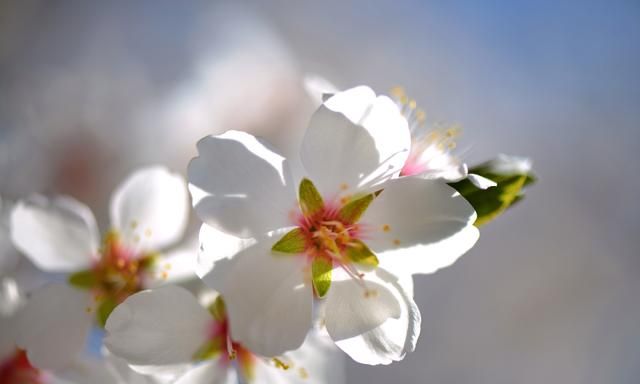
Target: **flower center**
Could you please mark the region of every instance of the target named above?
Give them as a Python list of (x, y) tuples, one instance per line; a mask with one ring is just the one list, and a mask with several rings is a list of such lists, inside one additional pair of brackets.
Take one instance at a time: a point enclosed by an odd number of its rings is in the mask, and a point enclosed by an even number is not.
[(28, 360), (25, 352), (21, 350), (16, 350), (13, 355), (11, 355), (5, 360), (0, 363), (0, 383), (7, 384), (39, 384), (43, 383), (42, 376), (39, 370), (33, 367)]
[[(92, 268), (72, 274), (69, 278), (70, 284), (83, 289), (87, 289), (93, 292), (97, 308), (96, 313), (100, 324), (104, 325), (107, 317), (115, 307), (131, 295), (143, 289), (146, 275), (150, 270), (156, 258), (156, 254), (150, 253), (141, 255), (126, 247), (121, 243), (117, 232), (111, 232), (106, 235), (100, 254), (100, 258)], [(92, 307), (88, 307), (87, 312), (93, 311)]]
[(94, 288), (96, 295), (112, 299), (118, 302), (122, 301), (132, 294), (137, 292), (143, 289), (144, 278), (146, 273), (154, 261), (155, 255), (151, 254), (139, 255), (122, 245), (119, 240), (117, 235), (113, 234), (107, 235), (100, 260), (93, 268), (93, 272), (97, 280), (97, 284)]
[(358, 224), (353, 224), (345, 223), (339, 220), (334, 212), (325, 212), (318, 218), (308, 218), (304, 217), (301, 221), (300, 226), (306, 238), (307, 245), (306, 250), (307, 255), (312, 257), (323, 256), (327, 256), (338, 262), (345, 262), (343, 255), (346, 248), (354, 245), (353, 240), (358, 239)]
[(297, 221), (298, 227), (290, 231), (272, 246), (272, 250), (280, 253), (297, 254), (304, 254), (311, 265), (311, 274), (315, 295), (321, 298), (325, 296), (331, 284), (331, 272), (335, 266), (341, 267), (353, 278), (361, 280), (360, 274), (354, 265), (367, 268), (376, 267), (378, 263), (377, 257), (361, 239), (361, 230), (358, 221), (375, 197), (374, 193), (345, 200), (338, 206), (330, 204), (325, 204), (319, 193), (311, 181), (304, 178), (299, 185), (299, 202), (301, 213)]
[[(214, 302), (209, 307), (209, 311), (213, 317), (209, 327), (206, 341), (193, 356), (194, 360), (199, 361), (219, 358), (222, 362), (228, 366), (232, 361), (236, 361), (238, 370), (247, 382), (253, 382), (255, 379), (255, 367), (259, 358), (266, 364), (272, 364), (273, 367), (284, 370), (288, 370), (294, 365), (290, 360), (282, 357), (275, 357), (268, 359), (254, 355), (250, 350), (244, 347), (239, 343), (232, 340), (230, 333), (230, 327), (223, 298), (219, 295)], [(298, 373), (302, 379), (308, 378), (308, 373), (304, 367), (298, 367)]]
[(238, 362), (238, 367), (243, 376), (248, 380), (254, 380), (255, 363), (257, 358), (252, 352), (245, 348), (239, 343), (232, 340), (229, 328), (229, 323), (224, 302), (221, 296), (217, 296), (215, 302), (208, 308), (213, 318), (210, 324), (206, 341), (194, 355), (194, 360), (206, 360), (218, 357), (226, 364), (230, 364), (234, 360)]

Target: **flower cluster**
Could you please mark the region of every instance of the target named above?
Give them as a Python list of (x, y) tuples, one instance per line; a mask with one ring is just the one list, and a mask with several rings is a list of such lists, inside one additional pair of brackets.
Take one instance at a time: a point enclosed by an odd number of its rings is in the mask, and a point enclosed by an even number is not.
[[(503, 205), (487, 214), (493, 218), (518, 199), (522, 187), (532, 181), (529, 164), (525, 169), (507, 157), (471, 170), (451, 153), (454, 130), (426, 132), (423, 113), (399, 89), (392, 92), (395, 99), (376, 95), (370, 88), (362, 86), (328, 95), (311, 117), (297, 158), (286, 158), (267, 142), (244, 132), (232, 130), (200, 139), (197, 145), (198, 154), (187, 167), (188, 181), (160, 166), (141, 169), (129, 176), (114, 192), (110, 206), (111, 225), (101, 238), (91, 209), (71, 197), (31, 196), (3, 209), (3, 228), (0, 239), (3, 290), (1, 299), (3, 335), (0, 341), (0, 383), (237, 383), (319, 383), (340, 381), (335, 346), (360, 364), (390, 364), (414, 350), (420, 333), (421, 314), (413, 298), (413, 275), (432, 273), (455, 262), (478, 241), (480, 220), (490, 220), (480, 208), (498, 199)], [(41, 271), (53, 273), (53, 281), (21, 288), (15, 264), (19, 252)], [(196, 216), (202, 221), (197, 242), (182, 241), (189, 219), (189, 194)], [(86, 346), (102, 359), (86, 360)]]

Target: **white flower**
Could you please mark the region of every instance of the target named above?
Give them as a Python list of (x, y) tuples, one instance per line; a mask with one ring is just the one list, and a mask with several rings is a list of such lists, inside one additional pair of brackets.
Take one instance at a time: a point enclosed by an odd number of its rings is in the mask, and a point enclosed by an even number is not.
[(25, 351), (16, 347), (14, 338), (15, 334), (14, 330), (19, 320), (16, 316), (17, 310), (24, 305), (27, 298), (22, 295), (15, 281), (10, 278), (1, 278), (0, 283), (0, 306), (3, 310), (0, 314), (0, 358), (0, 384), (88, 384), (152, 384), (140, 375), (134, 374), (130, 375), (128, 379), (135, 376), (139, 381), (124, 380), (114, 374), (107, 361), (86, 357), (78, 357), (62, 370), (56, 371), (42, 370), (32, 366)]
[(429, 129), (425, 126), (426, 118), (425, 112), (417, 106), (416, 101), (408, 98), (403, 89), (396, 86), (392, 91), (398, 106), (409, 123), (412, 144), (409, 156), (401, 171), (401, 176), (417, 176), (427, 179), (442, 179), (448, 182), (454, 182), (467, 178), (478, 188), (485, 189), (495, 186), (496, 183), (479, 175), (469, 174), (467, 165), (452, 153), (456, 146), (455, 138), (459, 135), (459, 129), (454, 126), (443, 129), (439, 127), (430, 127)]
[(182, 237), (188, 218), (188, 193), (183, 178), (159, 166), (136, 171), (116, 189), (111, 200), (111, 218), (112, 230), (107, 233), (101, 248), (96, 222), (88, 207), (69, 197), (57, 197), (50, 199), (38, 196), (17, 203), (11, 215), (11, 236), (15, 246), (37, 266), (46, 271), (71, 273), (68, 283), (53, 283), (36, 290), (26, 305), (17, 315), (16, 339), (18, 346), (26, 350), (30, 361), (39, 368), (62, 368), (82, 351), (89, 330), (95, 319), (105, 320), (112, 308), (131, 294), (167, 277), (171, 272), (171, 263), (181, 263), (170, 254), (163, 258), (157, 251), (175, 243)]
[[(310, 341), (299, 352), (272, 359), (260, 357), (231, 338), (224, 300), (219, 296), (205, 309), (188, 290), (175, 286), (167, 286), (133, 294), (115, 309), (107, 322), (105, 344), (111, 353), (125, 360), (135, 368), (140, 366), (149, 371), (165, 370), (175, 367), (179, 370), (185, 366), (190, 367), (174, 382), (183, 384), (234, 383), (240, 382), (271, 383), (303, 383), (316, 384), (325, 383), (326, 369), (341, 368), (324, 366), (332, 362), (323, 355), (326, 348), (322, 346), (310, 335)], [(306, 359), (316, 360), (314, 365), (306, 366)], [(318, 361), (326, 363), (318, 365)]]
[[(412, 178), (391, 179), (399, 174), (409, 154), (410, 136), (406, 121), (392, 100), (384, 96), (376, 96), (368, 87), (358, 87), (337, 94), (328, 99), (313, 116), (304, 138), (300, 155), (306, 174), (299, 184), (294, 182), (286, 160), (260, 140), (248, 134), (234, 131), (202, 139), (198, 144), (199, 156), (189, 164), (189, 183), (196, 211), (202, 220), (212, 227), (201, 232), (204, 264), (216, 266), (203, 280), (225, 297), (234, 339), (261, 355), (272, 356), (297, 348), (302, 342), (312, 322), (313, 297), (325, 298), (324, 308), (328, 333), (336, 342), (358, 338), (374, 330), (375, 342), (363, 343), (376, 358), (366, 359), (371, 363), (385, 363), (402, 358), (406, 352), (412, 350), (419, 327), (419, 315), (410, 295), (387, 270), (404, 274), (432, 272), (451, 263), (475, 243), (479, 233), (472, 225), (476, 215), (471, 206), (451, 188), (441, 181)], [(389, 334), (379, 328), (396, 319), (405, 319), (403, 331)], [(386, 344), (400, 345), (391, 359)]]

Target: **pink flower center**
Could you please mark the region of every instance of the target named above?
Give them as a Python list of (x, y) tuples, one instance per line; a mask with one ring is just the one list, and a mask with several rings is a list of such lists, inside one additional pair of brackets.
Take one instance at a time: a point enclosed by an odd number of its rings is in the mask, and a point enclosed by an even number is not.
[(248, 380), (252, 380), (254, 376), (255, 365), (257, 358), (251, 351), (245, 348), (239, 343), (232, 340), (230, 333), (230, 326), (224, 305), (220, 296), (209, 310), (213, 316), (212, 322), (210, 323), (208, 333), (208, 339), (197, 358), (209, 358), (220, 355), (220, 363), (228, 367), (233, 360), (238, 361), (238, 366), (243, 376)]
[(119, 303), (132, 294), (144, 289), (144, 278), (154, 261), (155, 256), (153, 254), (143, 255), (139, 255), (122, 245), (116, 234), (110, 234), (106, 237), (99, 261), (93, 266), (92, 271), (95, 277), (97, 283), (93, 288), (96, 296), (104, 298), (109, 298)]
[(339, 214), (339, 208), (334, 205), (326, 204), (324, 208), (314, 215), (308, 216), (300, 215), (297, 224), (304, 234), (306, 243), (306, 255), (310, 258), (321, 256), (328, 257), (343, 264), (344, 261), (343, 255), (346, 248), (353, 245), (354, 240), (360, 239), (361, 233), (360, 226), (356, 223), (348, 223), (340, 219)]

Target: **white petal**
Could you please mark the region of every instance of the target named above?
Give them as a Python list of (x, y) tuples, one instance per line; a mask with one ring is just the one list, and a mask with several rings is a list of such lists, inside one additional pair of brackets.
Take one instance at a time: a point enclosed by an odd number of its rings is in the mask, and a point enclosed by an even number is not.
[(472, 184), (478, 188), (484, 190), (489, 188), (494, 187), (498, 184), (497, 183), (489, 179), (479, 175), (473, 174), (469, 174), (467, 177)]
[(397, 318), (390, 318), (378, 327), (361, 335), (339, 341), (335, 344), (357, 362), (371, 365), (386, 364), (404, 359), (405, 354), (414, 351), (420, 332), (421, 316), (418, 308), (412, 298), (412, 281), (410, 276), (402, 281), (379, 267), (376, 271), (377, 277), (391, 285), (390, 289), (401, 304), (401, 315)]
[(109, 384), (120, 383), (117, 376), (110, 369), (107, 365), (104, 360), (100, 360), (85, 358), (78, 358), (70, 364), (70, 366), (63, 370), (55, 372), (48, 383), (55, 384), (81, 384), (85, 383), (98, 384)]
[[(193, 363), (183, 363), (179, 364), (159, 365), (128, 365), (129, 370), (128, 379), (123, 382), (128, 383), (133, 382), (137, 383), (141, 380), (140, 384), (146, 383), (149, 381), (154, 384), (165, 383), (172, 383), (178, 377), (186, 372), (192, 367)], [(148, 380), (146, 381), (140, 379), (145, 378)]]
[(302, 143), (301, 158), (310, 179), (316, 184), (323, 196), (334, 197), (342, 190), (346, 193), (353, 193), (357, 188), (377, 184), (398, 173), (402, 168), (408, 156), (411, 141), (406, 119), (401, 114), (395, 103), (385, 96), (377, 97), (369, 87), (357, 87), (336, 94), (325, 102), (313, 116)]
[(175, 381), (176, 373), (181, 374), (190, 367), (190, 364), (181, 365), (182, 370), (178, 369), (169, 373), (164, 372), (167, 367), (176, 368), (175, 366), (153, 366), (153, 368), (144, 373), (140, 373), (127, 364), (125, 360), (116, 356), (111, 353), (104, 346), (101, 350), (105, 362), (110, 368), (118, 379), (118, 383), (127, 384), (152, 384), (169, 383)]
[(281, 384), (283, 383), (292, 384), (296, 382), (295, 372), (290, 369), (286, 371), (273, 365), (269, 361), (258, 359), (256, 359), (252, 368), (253, 377), (251, 378), (244, 377), (244, 380), (249, 384)]
[(284, 158), (268, 147), (266, 143), (247, 133), (235, 131), (229, 131), (221, 135), (203, 138), (198, 144), (199, 157), (193, 158), (188, 167), (189, 185), (196, 213), (206, 223), (219, 229), (239, 237), (253, 237), (291, 224), (290, 210), (296, 208), (296, 200), (289, 170)]
[(99, 245), (99, 236), (94, 217), (87, 206), (69, 197), (56, 197), (49, 199), (42, 196), (34, 196), (26, 200), (18, 202), (12, 212), (10, 223), (11, 237), (16, 247), (28, 257), (35, 265), (44, 270), (54, 272), (70, 272), (88, 267), (97, 253)]
[(316, 74), (308, 74), (304, 76), (303, 82), (305, 90), (313, 103), (314, 109), (319, 107), (322, 103), (339, 91), (337, 87), (325, 78), (322, 77)]
[(15, 278), (3, 277), (0, 280), (0, 317), (8, 317), (14, 315), (17, 311), (24, 303), (24, 296)]
[(184, 179), (179, 174), (171, 173), (165, 167), (156, 166), (138, 170), (125, 179), (113, 193), (110, 204), (111, 223), (113, 227), (119, 231), (125, 244), (132, 246), (141, 251), (155, 251), (175, 243), (182, 237), (188, 221), (189, 207), (188, 191)]
[(199, 235), (200, 243), (200, 249), (198, 255), (196, 272), (209, 287), (219, 291), (224, 284), (225, 279), (228, 274), (228, 269), (231, 264), (230, 259), (244, 249), (252, 245), (256, 242), (253, 238), (246, 239), (227, 234), (212, 227), (204, 223), (201, 227)]
[(344, 355), (335, 345), (325, 332), (320, 332), (314, 329), (308, 334), (302, 347), (294, 351), (285, 354), (285, 358), (292, 362), (292, 368), (286, 371), (288, 382), (299, 384), (323, 384), (327, 383), (336, 384), (346, 383), (345, 370), (345, 360)]
[(245, 249), (234, 258), (225, 283), (220, 292), (225, 299), (231, 328), (232, 337), (253, 352), (265, 356), (276, 356), (286, 351), (298, 348), (304, 340), (306, 334), (312, 323), (312, 295), (311, 284), (305, 283), (303, 270), (305, 261), (300, 255), (273, 255), (270, 250), (272, 244), (264, 241)]
[(152, 278), (147, 279), (145, 287), (152, 288), (170, 283), (176, 283), (183, 282), (197, 278), (196, 273), (196, 264), (199, 246), (198, 235), (192, 235), (184, 243), (177, 247), (166, 251), (159, 255), (158, 260), (152, 266), (152, 270), (149, 274)]
[(377, 255), (382, 267), (398, 274), (409, 273), (431, 273), (439, 269), (450, 265), (475, 244), (479, 235), (478, 230), (472, 225), (476, 218), (475, 212), (471, 205), (451, 187), (441, 180), (426, 180), (409, 177), (405, 177), (386, 184), (384, 190), (367, 209), (360, 221), (366, 234), (364, 241)]
[(468, 177), (468, 170), (467, 165), (450, 156), (447, 156), (446, 164), (437, 167), (429, 168), (425, 171), (417, 176), (418, 177), (429, 180), (441, 179), (447, 182), (456, 182)]
[(358, 336), (379, 326), (390, 318), (398, 318), (402, 312), (401, 303), (390, 289), (390, 285), (379, 279), (373, 274), (366, 274), (363, 281), (357, 281), (350, 277), (341, 269), (334, 269), (332, 276), (332, 283), (326, 298), (324, 308), (325, 325), (330, 336), (336, 342)]
[(143, 291), (131, 296), (113, 310), (107, 321), (105, 328), (107, 332), (104, 342), (111, 353), (126, 360), (129, 364), (144, 365), (154, 365), (177, 364), (190, 362), (197, 351), (207, 341), (207, 328), (213, 319), (190, 292), (177, 286), (168, 286), (155, 289)]
[(225, 365), (218, 360), (214, 360), (205, 362), (191, 369), (175, 381), (174, 384), (238, 384), (238, 378), (235, 370), (233, 367)]
[(17, 314), (15, 328), (17, 345), (27, 351), (30, 362), (35, 366), (41, 369), (58, 369), (67, 367), (83, 351), (91, 324), (96, 313), (88, 313), (86, 309), (91, 304), (92, 300), (88, 292), (81, 291), (62, 283), (54, 283), (43, 287), (35, 291), (26, 304)]

